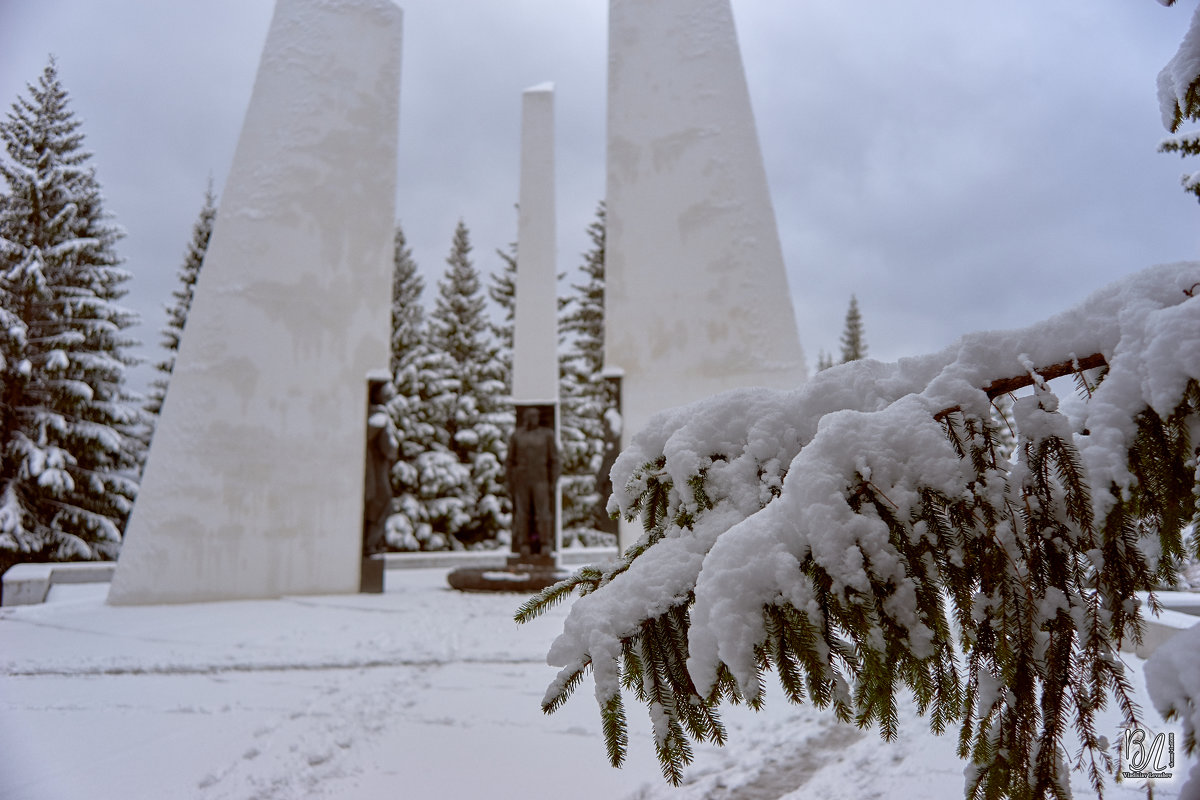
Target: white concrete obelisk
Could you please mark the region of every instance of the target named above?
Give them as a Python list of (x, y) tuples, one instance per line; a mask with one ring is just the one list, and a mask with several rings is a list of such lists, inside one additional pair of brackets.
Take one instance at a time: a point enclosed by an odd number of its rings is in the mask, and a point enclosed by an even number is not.
[(554, 84), (546, 83), (525, 90), (522, 95), (522, 116), (518, 221), (518, 263), (514, 312), (513, 397), (516, 405), (557, 404), (558, 396), (556, 258)]
[(251, 98), (144, 475), (108, 598), (112, 604), (166, 603), (358, 591), (362, 541), (367, 372), (388, 365), (389, 308), (399, 100), (401, 11), (389, 0), (277, 0)]
[[(656, 412), (738, 386), (792, 387), (804, 381), (806, 372), (729, 0), (610, 0), (607, 146), (606, 369), (622, 371), (623, 444)], [(620, 545), (626, 548), (639, 533), (636, 527), (622, 526)]]
[[(553, 430), (555, 442), (558, 438), (558, 401), (556, 227), (554, 104), (554, 87), (551, 82), (525, 89), (522, 95), (520, 174), (518, 202), (518, 235), (512, 378), (516, 422), (520, 427), (527, 409), (536, 409), (541, 426)], [(556, 557), (561, 545), (561, 500), (558, 490), (554, 486), (553, 531), (554, 541), (550, 544)], [(514, 523), (518, 515), (514, 509)]]

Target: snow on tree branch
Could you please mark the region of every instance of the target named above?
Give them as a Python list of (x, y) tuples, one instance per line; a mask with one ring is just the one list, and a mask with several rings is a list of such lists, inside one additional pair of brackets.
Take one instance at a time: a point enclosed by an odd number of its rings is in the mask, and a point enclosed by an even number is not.
[(1175, 133), (1185, 118), (1193, 117), (1200, 105), (1200, 7), (1194, 12), (1189, 28), (1176, 53), (1160, 72), (1157, 80), (1158, 98), (1164, 127)]
[[(591, 670), (613, 762), (624, 756), (622, 688), (649, 706), (665, 776), (677, 783), (691, 754), (686, 739), (723, 739), (715, 708), (722, 701), (759, 703), (764, 669), (774, 669), (791, 700), (832, 706), (841, 718), (895, 736), (895, 691), (910, 690), (935, 731), (957, 724), (960, 756), (970, 761), (968, 795), (1040, 797), (1066, 787), (1066, 731), (1083, 745), (1073, 762), (1100, 792), (1111, 759), (1092, 717), (1112, 697), (1129, 720), (1136, 712), (1116, 648), (1141, 634), (1136, 592), (1172, 579), (1183, 552), (1181, 532), (1197, 513), (1196, 457), (1192, 448), (1200, 404), (1200, 301), (1190, 296), (1200, 277), (1200, 262), (1150, 268), (1095, 293), (1079, 306), (1026, 329), (970, 334), (940, 353), (887, 364), (864, 359), (825, 370), (795, 391), (740, 390), (660, 413), (638, 434), (613, 468), (613, 510), (643, 521), (648, 533), (610, 569), (589, 568), (528, 602), (518, 615), (525, 620), (577, 589), (581, 592), (547, 658), (562, 670), (545, 695), (544, 709), (554, 710)], [(1034, 394), (1016, 402), (1017, 455), (1009, 460), (991, 416), (991, 399), (1020, 385), (1034, 385)], [(1047, 381), (1074, 372), (1085, 383), (1082, 397), (1057, 397)], [(1139, 542), (1156, 537), (1157, 562), (1146, 559)]]
[[(1148, 689), (1155, 707), (1165, 719), (1179, 719), (1183, 730), (1184, 752), (1194, 755), (1197, 749), (1197, 731), (1200, 727), (1200, 627), (1195, 626), (1174, 637), (1157, 650), (1147, 662), (1145, 668)], [(1187, 785), (1193, 793), (1200, 789), (1200, 759), (1192, 763)]]

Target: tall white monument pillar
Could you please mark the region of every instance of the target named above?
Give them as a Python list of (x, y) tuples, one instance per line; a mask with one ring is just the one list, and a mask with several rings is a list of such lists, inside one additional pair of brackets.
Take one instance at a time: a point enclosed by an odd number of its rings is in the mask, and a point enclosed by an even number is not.
[(390, 0), (278, 0), (251, 98), (155, 436), (108, 599), (113, 604), (167, 603), (358, 591), (362, 541), (367, 372), (387, 365), (399, 93), (401, 12)]
[(516, 428), (508, 446), (506, 476), (513, 505), (512, 550), (506, 570), (461, 567), (446, 576), (452, 588), (471, 591), (536, 592), (566, 577), (557, 567), (561, 538), (561, 501), (552, 473), (557, 463), (557, 414), (558, 392), (554, 140), (554, 87), (547, 83), (525, 90), (522, 101), (517, 260), (513, 342), (512, 386)]
[(554, 84), (546, 83), (523, 91), (518, 220), (518, 263), (514, 312), (513, 397), (517, 405), (556, 404), (558, 397), (555, 180), (554, 157)]
[[(605, 368), (622, 372), (623, 445), (657, 411), (740, 386), (792, 387), (804, 381), (806, 372), (729, 0), (610, 0), (607, 147), (606, 329)], [(621, 526), (620, 545), (625, 549), (639, 533), (638, 526)]]
[[(522, 95), (522, 115), (519, 194), (518, 199), (518, 236), (512, 379), (516, 424), (525, 428), (524, 419), (536, 409), (540, 427), (548, 429), (557, 443), (558, 437), (557, 279), (556, 256), (554, 89), (552, 82), (525, 89)], [(552, 547), (556, 557), (561, 545), (561, 499), (556, 485), (553, 489), (553, 541), (543, 543), (544, 549)], [(514, 497), (514, 526), (521, 522)], [(517, 541), (524, 534), (514, 529), (513, 538)]]

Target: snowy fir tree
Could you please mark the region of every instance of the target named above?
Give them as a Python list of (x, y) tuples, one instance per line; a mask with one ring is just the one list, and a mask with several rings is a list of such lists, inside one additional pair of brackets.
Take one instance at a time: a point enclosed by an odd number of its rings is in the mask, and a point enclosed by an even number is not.
[(841, 348), (841, 363), (846, 363), (864, 358), (868, 355), (861, 315), (857, 303), (856, 296), (852, 294), (845, 320), (840, 342)]
[(499, 313), (499, 319), (491, 323), (490, 328), (497, 344), (497, 356), (503, 370), (502, 377), (506, 394), (511, 394), (516, 287), (517, 257), (517, 243), (509, 244), (508, 252), (497, 249), (496, 253), (500, 258), (503, 264), (501, 271), (492, 273), (489, 279), (488, 294)]
[[(394, 240), (394, 263), (391, 318), (392, 328), (390, 364), (396, 395), (388, 407), (400, 439), (399, 457), (392, 471), (392, 484), (399, 511), (388, 520), (386, 535), (388, 547), (399, 550), (446, 549), (449, 540), (442, 534), (435, 535), (429, 522), (431, 516), (422, 497), (422, 467), (440, 464), (453, 459), (445, 449), (439, 452), (427, 387), (437, 385), (437, 376), (431, 372), (439, 362), (432, 356), (427, 341), (427, 326), (422, 299), (425, 283), (419, 274), (401, 227), (397, 224)], [(433, 474), (424, 482), (438, 486), (438, 474)]]
[(206, 188), (203, 205), (193, 226), (191, 239), (186, 248), (183, 262), (177, 273), (178, 286), (172, 293), (173, 303), (166, 307), (167, 323), (161, 332), (160, 345), (168, 355), (155, 366), (159, 374), (151, 383), (145, 408), (149, 414), (156, 415), (160, 412), (167, 390), (193, 297), (195, 284), (198, 278), (212, 233), (217, 211), (216, 196), (210, 179)]
[(587, 231), (593, 246), (585, 255), (580, 270), (583, 281), (574, 285), (560, 311), (559, 328), (565, 343), (560, 359), (560, 382), (562, 469), (561, 491), (564, 541), (592, 545), (613, 543), (611, 534), (601, 534), (594, 529), (608, 517), (604, 507), (607, 500), (597, 491), (597, 475), (604, 455), (606, 414), (616, 410), (613, 389), (602, 377), (604, 346), (604, 305), (605, 211), (602, 203)]
[(136, 398), (125, 391), (126, 368), (135, 362), (126, 351), (137, 343), (124, 333), (137, 319), (118, 304), (130, 275), (120, 267), (114, 244), (122, 235), (104, 210), (102, 195), (79, 129), (52, 58), (35, 85), (14, 103), (0, 129), (7, 159), (0, 159), (0, 173), (6, 185), (0, 197), (0, 472), (0, 552), (7, 561), (114, 558), (135, 493), (140, 444), (133, 432), (143, 417)]
[[(1189, 531), (1200, 515), (1200, 480), (1194, 436), (1200, 417), (1200, 262), (1153, 267), (1094, 293), (1082, 305), (1023, 330), (974, 334), (939, 353), (891, 364), (860, 360), (817, 374), (797, 391), (737, 390), (662, 414), (635, 436), (614, 467), (617, 506), (627, 519), (642, 521), (646, 533), (611, 566), (586, 568), (527, 602), (517, 616), (524, 621), (577, 590), (581, 592), (547, 658), (562, 670), (546, 692), (544, 710), (555, 711), (591, 672), (610, 758), (620, 764), (627, 745), (623, 690), (648, 707), (665, 776), (678, 784), (693, 741), (725, 742), (719, 707), (723, 702), (761, 704), (768, 670), (792, 702), (831, 707), (841, 721), (897, 737), (897, 698), (907, 691), (934, 732), (953, 731), (967, 768), (967, 797), (1066, 798), (1070, 771), (1081, 770), (1100, 794), (1115, 756), (1094, 715), (1113, 702), (1130, 725), (1141, 718), (1119, 648), (1141, 639), (1143, 608), (1158, 609), (1154, 587), (1173, 584), (1181, 563), (1200, 543)], [(1200, 629), (1147, 684), (1160, 710), (1185, 717), (1185, 747), (1194, 748)], [(1034, 390), (1012, 404), (1015, 458), (1004, 458), (991, 401), (1024, 387)], [(1082, 392), (1052, 381), (1082, 375)]]
[(843, 331), (841, 335), (841, 362), (835, 362), (833, 353), (827, 353), (823, 350), (818, 351), (816, 368), (818, 372), (831, 368), (837, 363), (845, 363), (866, 357), (867, 349), (861, 316), (857, 303), (856, 296), (852, 295), (844, 323)]
[(418, 273), (418, 267), (407, 244), (406, 237), (401, 226), (397, 223), (394, 234), (391, 318), (390, 369), (394, 376), (399, 374), (424, 342), (425, 315), (422, 300), (424, 281)]
[(511, 415), (504, 406), (503, 368), (488, 334), (484, 298), (478, 273), (470, 258), (471, 247), (467, 227), (460, 221), (455, 231), (446, 274), (438, 285), (438, 295), (430, 323), (431, 360), (427, 372), (426, 388), (430, 424), (434, 427), (438, 447), (422, 456), (420, 468), (423, 496), (433, 530), (463, 544), (493, 543), (507, 539), (509, 518), (502, 481), (506, 446), (505, 423)]

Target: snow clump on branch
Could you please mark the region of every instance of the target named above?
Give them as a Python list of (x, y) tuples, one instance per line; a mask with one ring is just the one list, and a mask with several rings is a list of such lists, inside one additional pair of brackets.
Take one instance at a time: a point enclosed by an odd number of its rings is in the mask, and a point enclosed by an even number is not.
[[(895, 685), (911, 688), (935, 730), (960, 723), (960, 756), (970, 759), (968, 791), (1053, 791), (1064, 783), (1063, 729), (1071, 726), (1083, 746), (1075, 762), (1101, 790), (1101, 768), (1112, 770), (1106, 743), (1092, 727), (1092, 714), (1112, 695), (1129, 721), (1136, 713), (1116, 648), (1141, 632), (1134, 592), (1171, 578), (1182, 554), (1180, 530), (1195, 514), (1197, 405), (1200, 400), (1200, 262), (1149, 268), (1096, 292), (1081, 305), (1026, 329), (973, 333), (939, 353), (888, 364), (864, 359), (822, 371), (796, 390), (741, 389), (658, 414), (635, 437), (614, 465), (611, 510), (644, 521), (648, 533), (610, 569), (589, 568), (527, 603), (518, 618), (527, 618), (576, 589), (581, 592), (547, 658), (562, 670), (545, 695), (544, 708), (555, 710), (590, 669), (614, 764), (624, 756), (624, 719), (619, 692), (629, 688), (650, 707), (665, 776), (677, 783), (691, 754), (684, 737), (724, 741), (713, 707), (723, 700), (759, 702), (763, 669), (775, 668), (791, 699), (833, 706), (839, 717), (895, 735)], [(1036, 390), (1014, 407), (1019, 447), (1011, 460), (999, 452), (991, 402), (1024, 377)], [(1046, 380), (1074, 373), (1084, 396), (1056, 398)], [(1158, 563), (1145, 560), (1139, 541), (1160, 536)]]

